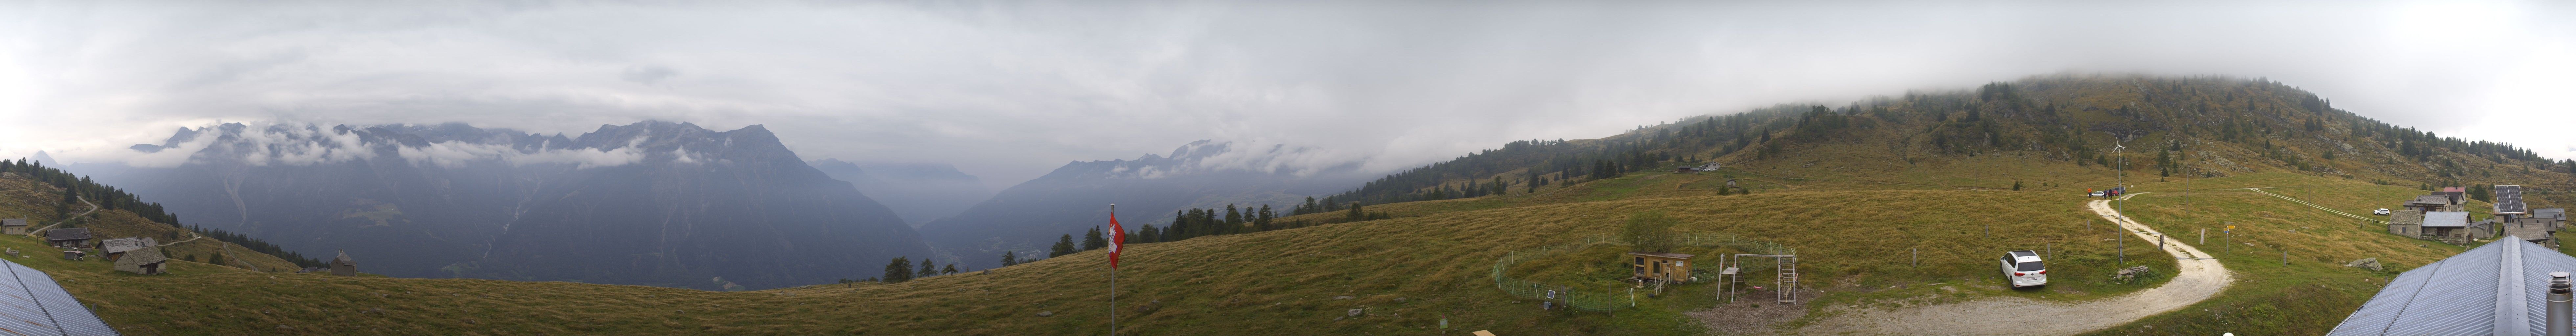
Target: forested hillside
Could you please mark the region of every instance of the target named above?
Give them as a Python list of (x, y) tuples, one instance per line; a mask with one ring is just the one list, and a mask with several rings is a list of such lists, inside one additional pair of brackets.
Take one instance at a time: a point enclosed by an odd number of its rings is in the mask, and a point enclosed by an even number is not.
[[(1814, 174), (1814, 165), (1872, 165), (1876, 162), (1830, 162), (1795, 152), (1814, 148), (1860, 146), (1878, 149), (1855, 153), (1912, 167), (1939, 165), (1950, 159), (1994, 154), (2108, 167), (2125, 156), (2127, 174), (2146, 177), (2185, 175), (2216, 177), (2277, 170), (2414, 187), (2532, 184), (2534, 203), (2571, 203), (2568, 174), (2576, 161), (2551, 160), (2516, 145), (2464, 139), (2390, 124), (2341, 109), (2313, 93), (2266, 79), (2063, 74), (1987, 84), (1972, 90), (1915, 92), (1835, 104), (1788, 104), (1742, 112), (1689, 118), (1594, 140), (1529, 140), (1389, 175), (1357, 189), (1323, 198), (1316, 206), (1292, 209), (1296, 214), (1338, 210), (1347, 203), (1376, 204), (1523, 192), (1556, 183), (1579, 183), (1633, 171), (1691, 165), (1707, 161), (1771, 169), (1795, 175)], [(1973, 185), (2001, 189), (2007, 185)]]

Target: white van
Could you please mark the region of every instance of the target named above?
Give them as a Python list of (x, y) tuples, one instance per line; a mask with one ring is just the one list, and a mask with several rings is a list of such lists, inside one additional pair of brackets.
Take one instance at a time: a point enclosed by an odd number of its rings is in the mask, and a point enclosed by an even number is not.
[(2042, 260), (2038, 253), (2028, 250), (2016, 250), (1999, 259), (2001, 272), (2006, 275), (2012, 287), (2017, 288), (2046, 285), (2046, 269)]

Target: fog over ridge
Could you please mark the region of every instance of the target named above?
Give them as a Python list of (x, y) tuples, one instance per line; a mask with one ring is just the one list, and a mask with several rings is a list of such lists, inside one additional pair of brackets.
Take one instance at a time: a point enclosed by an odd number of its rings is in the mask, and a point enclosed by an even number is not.
[[(2575, 87), (2576, 3), (2541, 1), (2418, 1), (2078, 3), (2005, 1), (1760, 3), (1623, 1), (1478, 3), (1193, 1), (756, 3), (686, 2), (643, 4), (532, 1), (528, 2), (348, 3), (23, 2), (1, 3), (0, 86), (0, 157), (27, 156), (41, 150), (70, 161), (168, 165), (185, 155), (132, 152), (132, 143), (161, 143), (171, 129), (238, 119), (356, 125), (461, 123), (550, 134), (651, 120), (698, 123), (714, 130), (765, 124), (804, 158), (949, 163), (1002, 188), (1071, 162), (1132, 158), (1200, 140), (1234, 144), (1229, 154), (1204, 158), (1201, 165), (1299, 173), (1352, 165), (1363, 171), (1393, 171), (1526, 139), (1593, 138), (1694, 115), (1724, 113), (1788, 102), (1842, 102), (1917, 89), (1946, 90), (2065, 71), (2266, 78), (2310, 90), (2357, 114), (2450, 136), (2513, 143), (2555, 158), (2576, 158), (2576, 134), (2493, 130), (2576, 122), (2559, 98)], [(651, 153), (579, 152), (520, 153), (485, 145), (449, 144), (404, 151), (431, 161), (504, 156), (531, 162), (613, 164)], [(338, 150), (317, 141), (271, 153), (279, 163), (360, 158), (375, 152)]]

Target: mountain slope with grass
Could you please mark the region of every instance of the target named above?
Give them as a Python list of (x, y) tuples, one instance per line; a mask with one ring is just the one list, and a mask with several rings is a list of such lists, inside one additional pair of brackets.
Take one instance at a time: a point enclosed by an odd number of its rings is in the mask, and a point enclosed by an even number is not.
[[(2081, 192), (2126, 180), (2139, 194), (2114, 206), (2140, 222), (2220, 259), (2237, 280), (2216, 297), (2093, 334), (2322, 334), (2396, 273), (2465, 248), (2392, 235), (2362, 221), (2245, 188), (2254, 188), (2345, 212), (2376, 208), (2449, 181), (2548, 186), (2567, 180), (2560, 164), (2517, 158), (2499, 146), (2429, 141), (2387, 149), (2371, 139), (2402, 138), (2398, 129), (2350, 133), (2352, 122), (2264, 133), (2245, 124), (2300, 127), (2299, 102), (2256, 80), (2051, 77), (2009, 83), (2010, 89), (1924, 94), (1851, 108), (1793, 106), (1651, 127), (1603, 139), (1540, 141), (1490, 152), (1401, 173), (1333, 198), (1392, 218), (1351, 220), (1341, 208), (1313, 209), (1281, 220), (1322, 224), (1127, 246), (1112, 307), (1105, 253), (1095, 250), (1011, 266), (889, 283), (866, 282), (735, 292), (555, 282), (365, 277), (259, 273), (180, 262), (172, 275), (145, 277), (108, 272), (100, 265), (38, 261), (121, 330), (133, 334), (1106, 334), (1113, 309), (1122, 335), (1203, 334), (1437, 334), (1442, 321), (1459, 333), (1674, 335), (1785, 333), (1879, 310), (1932, 307), (1995, 299), (2066, 302), (2115, 297), (2161, 285), (2177, 264), (2095, 218)], [(1539, 309), (1539, 301), (1496, 288), (1497, 258), (1619, 232), (1632, 216), (1653, 213), (1672, 219), (1676, 231), (1732, 234), (1798, 249), (1802, 277), (1797, 304), (1768, 301), (1783, 287), (1755, 260), (1741, 301), (1721, 302), (1709, 282), (1638, 290), (1632, 307), (1609, 313)], [(1608, 242), (1501, 269), (1507, 276), (1596, 294), (1629, 289), (1623, 245)], [(2008, 290), (1992, 263), (2002, 252), (2023, 249), (2047, 252), (2052, 284), (2038, 289)], [(2229, 112), (2235, 101), (2212, 100), (2206, 116), (2182, 112), (2167, 100), (2195, 89), (2201, 98), (2267, 97), (2250, 110)], [(2151, 146), (2129, 145), (2130, 170), (2112, 170), (2109, 136), (2117, 133), (2128, 143), (2189, 144), (2159, 165)], [(1713, 265), (1733, 248), (1684, 247), (1694, 265)], [(2396, 268), (2373, 270), (2341, 266), (2359, 258), (2376, 258)], [(2145, 265), (2149, 275), (2119, 280), (2113, 270)], [(1674, 167), (1724, 163), (1717, 171), (1680, 173)], [(2231, 138), (2221, 124), (2174, 120), (2242, 121)], [(0, 245), (36, 244), (25, 238), (0, 237)], [(2344, 117), (2329, 110), (2309, 113), (2321, 121)]]
[[(1345, 203), (1377, 204), (1465, 197), (1587, 181), (1627, 172), (1664, 171), (1713, 162), (1770, 178), (1803, 178), (1931, 187), (2001, 189), (2034, 187), (2030, 178), (2063, 166), (2100, 167), (2125, 161), (2131, 181), (2161, 180), (2173, 176), (2219, 177), (2270, 172), (2287, 172), (2424, 189), (2445, 186), (2526, 185), (2535, 208), (2576, 203), (2576, 160), (2551, 160), (2510, 144), (2459, 139), (2386, 123), (2333, 107), (2327, 99), (2288, 85), (2261, 79), (2060, 74), (1987, 84), (1974, 90), (1910, 92), (1900, 97), (1881, 96), (1839, 104), (1789, 104), (1734, 113), (1686, 118), (1599, 139), (1524, 141), (1383, 177), (1362, 187), (1324, 198), (1322, 211), (1338, 210)], [(2486, 199), (2482, 190), (2472, 188), (2473, 197)]]

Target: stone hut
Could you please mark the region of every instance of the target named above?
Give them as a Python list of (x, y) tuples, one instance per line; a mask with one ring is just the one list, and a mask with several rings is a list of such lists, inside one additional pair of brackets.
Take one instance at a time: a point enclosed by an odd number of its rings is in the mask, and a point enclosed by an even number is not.
[(332, 274), (340, 276), (353, 276), (357, 275), (356, 267), (353, 259), (346, 254), (345, 250), (340, 250), (335, 258), (329, 261), (329, 267)]
[(2487, 238), (2492, 236), (2490, 230), (2482, 226), (2473, 226), (2468, 220), (2468, 212), (2445, 212), (2426, 212), (2421, 227), (2424, 233), (2424, 237), (2461, 244), (2466, 244), (2469, 240)]
[(2444, 212), (2461, 211), (2460, 207), (2460, 203), (2452, 202), (2449, 197), (2437, 195), (2422, 195), (2401, 205), (2401, 207), (2426, 212)]
[(2553, 247), (2557, 246), (2554, 236), (2556, 222), (2547, 218), (2523, 217), (2498, 222), (2503, 231), (2504, 235), (2517, 237), (2536, 244)]
[(2388, 233), (2411, 237), (2419, 237), (2423, 236), (2421, 225), (2424, 218), (2424, 211), (2409, 209), (2405, 210), (2393, 210), (2389, 216)]
[(109, 239), (101, 241), (101, 247), (107, 255), (110, 260), (118, 260), (121, 256), (127, 252), (154, 247), (157, 246), (157, 242), (152, 238), (148, 237), (128, 237), (122, 238)]
[[(158, 247), (145, 247), (118, 253), (112, 253), (110, 258), (115, 260), (115, 270), (144, 275), (162, 274), (166, 272), (166, 264), (169, 259), (164, 255)], [(122, 257), (117, 256), (122, 253)]]
[(2442, 196), (2449, 199), (2449, 202), (2453, 204), (2465, 204), (2468, 199), (2464, 187), (2442, 187), (2430, 195)]
[(25, 218), (9, 218), (5, 219), (0, 219), (0, 234), (17, 235), (23, 235), (28, 234), (31, 228)]

